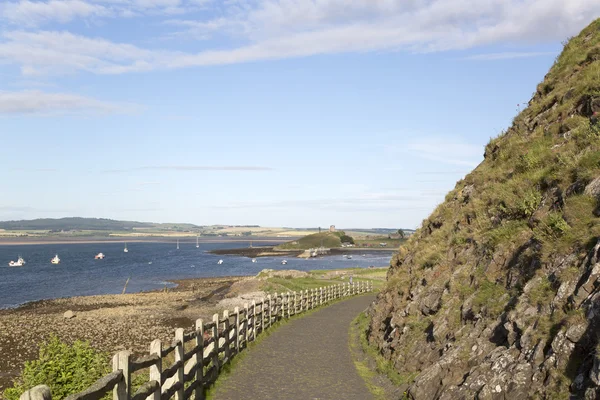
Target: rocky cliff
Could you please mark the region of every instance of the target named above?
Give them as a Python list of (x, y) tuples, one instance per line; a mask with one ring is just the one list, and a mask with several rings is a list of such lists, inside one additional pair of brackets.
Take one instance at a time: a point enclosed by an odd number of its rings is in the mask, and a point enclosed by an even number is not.
[(392, 363), (404, 381), (408, 398), (420, 399), (483, 399), (568, 398), (600, 399), (600, 125), (593, 114), (600, 111), (600, 20), (596, 20), (578, 36), (570, 40), (524, 110), (515, 118), (511, 127), (487, 145), (483, 162), (457, 185), (392, 260), (387, 285), (370, 311), (369, 341)]

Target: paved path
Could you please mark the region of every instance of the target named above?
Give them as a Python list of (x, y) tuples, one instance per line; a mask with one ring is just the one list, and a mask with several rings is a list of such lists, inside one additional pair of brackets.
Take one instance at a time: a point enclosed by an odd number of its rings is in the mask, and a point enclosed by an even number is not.
[(228, 378), (220, 384), (212, 399), (217, 400), (251, 399), (320, 400), (332, 399), (359, 400), (374, 399), (356, 370), (349, 349), (349, 329), (351, 321), (375, 299), (372, 295), (352, 298), (318, 310), (307, 316), (296, 319), (280, 327), (245, 354), (243, 359), (237, 364)]

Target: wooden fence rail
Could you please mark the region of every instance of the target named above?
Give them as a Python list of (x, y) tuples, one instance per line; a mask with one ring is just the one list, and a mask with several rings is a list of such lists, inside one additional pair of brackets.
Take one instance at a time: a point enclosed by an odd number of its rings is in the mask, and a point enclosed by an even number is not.
[[(205, 392), (216, 380), (222, 368), (261, 334), (276, 322), (329, 303), (333, 300), (372, 291), (372, 282), (362, 281), (328, 286), (315, 289), (269, 295), (258, 302), (254, 301), (250, 304), (245, 304), (241, 311), (237, 306), (232, 313), (226, 310), (221, 317), (215, 313), (211, 322), (204, 322), (201, 318), (196, 321), (195, 330), (187, 333), (181, 328), (176, 329), (174, 340), (166, 345), (157, 339), (150, 344), (149, 354), (133, 360), (131, 352), (122, 351), (114, 355), (112, 362), (113, 372), (103, 377), (82, 392), (68, 396), (65, 400), (99, 400), (112, 391), (113, 400), (184, 400), (191, 399), (200, 400), (205, 398)], [(132, 374), (147, 369), (149, 380), (134, 390), (132, 383)], [(39, 389), (33, 389), (22, 394), (21, 399), (38, 400)], [(49, 400), (48, 396), (44, 395), (43, 400)]]

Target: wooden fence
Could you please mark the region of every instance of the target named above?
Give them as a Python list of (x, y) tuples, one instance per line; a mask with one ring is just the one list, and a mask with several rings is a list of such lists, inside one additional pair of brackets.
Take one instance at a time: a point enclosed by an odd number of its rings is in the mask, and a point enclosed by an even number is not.
[[(204, 399), (206, 389), (215, 382), (222, 368), (259, 335), (278, 321), (324, 305), (336, 299), (372, 291), (372, 282), (357, 282), (334, 285), (308, 290), (270, 295), (260, 301), (244, 305), (243, 309), (235, 308), (233, 312), (224, 311), (222, 315), (214, 314), (211, 322), (205, 322), (201, 319), (197, 320), (193, 331), (186, 333), (183, 328), (176, 329), (174, 341), (167, 345), (156, 339), (150, 345), (149, 354), (135, 359), (129, 351), (122, 351), (114, 355), (112, 362), (113, 372), (100, 379), (83, 392), (68, 396), (65, 400), (99, 400), (112, 391), (114, 400), (169, 400)], [(132, 374), (149, 369), (149, 380), (140, 386), (133, 393)], [(21, 395), (21, 399), (34, 400), (41, 399), (33, 389)]]

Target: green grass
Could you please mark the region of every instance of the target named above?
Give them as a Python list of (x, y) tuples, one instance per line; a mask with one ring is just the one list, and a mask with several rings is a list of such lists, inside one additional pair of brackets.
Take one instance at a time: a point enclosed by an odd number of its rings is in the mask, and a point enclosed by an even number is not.
[[(371, 390), (372, 378), (378, 373), (385, 375), (396, 386), (408, 385), (413, 381), (417, 374), (415, 373), (402, 373), (396, 370), (391, 362), (383, 357), (376, 348), (372, 346), (368, 343), (367, 334), (369, 319), (367, 315), (363, 312), (353, 320), (350, 330), (351, 335), (359, 335), (359, 341), (361, 348), (365, 355), (373, 361), (375, 366), (375, 372), (371, 369), (363, 362), (358, 370), (358, 372), (366, 381)], [(380, 390), (374, 389), (373, 394), (380, 393)]]
[[(329, 270), (314, 270), (309, 272), (311, 276), (298, 278), (286, 277), (274, 277), (266, 279), (261, 289), (268, 293), (291, 292), (296, 292), (334, 285), (348, 283), (349, 281), (348, 277), (353, 276), (353, 282), (371, 282), (374, 290), (379, 290), (384, 286), (388, 268), (376, 268), (372, 269), (360, 268), (353, 268)], [(339, 271), (339, 275), (334, 274)]]
[(344, 235), (344, 231), (337, 231), (335, 232), (324, 232), (312, 234), (293, 241), (288, 242), (275, 247), (275, 249), (286, 250), (306, 250), (312, 248), (317, 248), (322, 246), (326, 248), (340, 248), (342, 243), (340, 238)]

